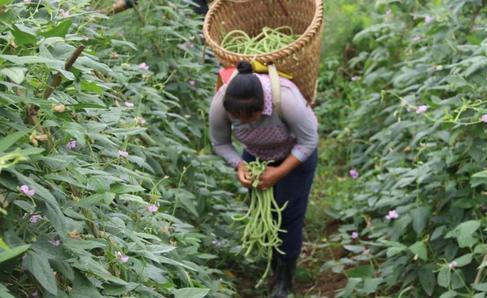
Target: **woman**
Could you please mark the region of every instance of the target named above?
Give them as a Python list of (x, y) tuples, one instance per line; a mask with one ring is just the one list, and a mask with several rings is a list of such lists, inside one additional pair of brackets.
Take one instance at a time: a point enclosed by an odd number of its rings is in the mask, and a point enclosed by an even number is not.
[[(259, 187), (263, 189), (273, 187), (276, 200), (281, 207), (288, 200), (288, 204), (283, 212), (282, 228), (288, 232), (279, 234), (283, 242), (280, 248), (285, 254), (274, 253), (273, 258), (274, 279), (272, 283), (271, 297), (286, 297), (292, 289), (292, 281), (297, 259), (301, 251), (302, 239), (302, 229), (309, 195), (317, 162), (317, 146), (318, 142), (317, 121), (312, 110), (295, 84), (285, 78), (280, 78), (281, 92), (281, 100), (280, 107), (273, 106), (270, 80), (268, 75), (253, 73), (251, 65), (247, 62), (240, 62), (237, 66), (238, 73), (228, 84), (221, 87), (213, 99), (210, 110), (210, 129), (211, 141), (215, 152), (222, 157), (236, 170), (239, 181), (244, 187), (251, 188), (251, 181), (245, 163), (256, 159), (272, 161), (261, 177)], [(231, 140), (232, 131), (245, 148), (242, 157), (238, 154)]]

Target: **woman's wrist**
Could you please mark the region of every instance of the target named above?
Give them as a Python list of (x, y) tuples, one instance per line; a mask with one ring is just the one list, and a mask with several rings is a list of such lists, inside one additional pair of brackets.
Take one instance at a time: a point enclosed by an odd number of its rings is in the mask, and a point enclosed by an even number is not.
[(237, 172), (240, 166), (244, 161), (245, 160), (239, 160), (236, 164), (235, 168), (234, 168)]
[(291, 154), (277, 167), (279, 178), (282, 178), (288, 174), (298, 166), (301, 162), (300, 160), (293, 155)]

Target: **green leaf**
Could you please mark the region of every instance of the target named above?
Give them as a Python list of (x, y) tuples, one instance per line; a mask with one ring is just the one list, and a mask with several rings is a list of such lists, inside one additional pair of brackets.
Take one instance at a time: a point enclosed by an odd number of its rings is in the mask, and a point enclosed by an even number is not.
[(458, 293), (455, 291), (451, 290), (446, 292), (445, 292), (438, 298), (453, 298), (458, 297)]
[(42, 257), (33, 251), (28, 253), (25, 262), (27, 270), (32, 273), (32, 274), (37, 280), (45, 290), (54, 295), (57, 295), (57, 287), (54, 272), (51, 267), (47, 259)]
[(371, 294), (375, 292), (380, 284), (383, 282), (383, 278), (365, 278), (363, 287), (363, 291), (367, 294)]
[(45, 64), (54, 69), (64, 69), (64, 61), (48, 58), (37, 56), (26, 56), (6, 55), (0, 55), (0, 59), (1, 58), (15, 64), (20, 65), (31, 64), (35, 64), (39, 63), (41, 64)]
[(29, 249), (30, 245), (21, 245), (23, 246), (19, 246), (9, 249), (5, 250), (2, 252), (0, 252), (0, 263), (1, 263), (7, 260), (14, 258), (23, 253)]
[(390, 247), (388, 248), (386, 253), (388, 258), (389, 258), (402, 252), (408, 249), (408, 247), (399, 242), (392, 241), (388, 241), (382, 240), (383, 243)]
[(167, 264), (169, 264), (181, 267), (194, 271), (198, 271), (196, 268), (192, 267), (181, 262), (179, 262), (175, 260), (162, 256), (158, 256), (158, 258), (159, 262)]
[(32, 203), (25, 201), (20, 200), (16, 200), (12, 203), (22, 208), (25, 211), (29, 213), (34, 213), (35, 211), (35, 207)]
[(182, 288), (174, 291), (175, 298), (200, 298), (204, 297), (209, 293), (210, 289), (206, 288)]
[(418, 271), (418, 277), (421, 285), (423, 289), (427, 294), (429, 297), (433, 294), (436, 284), (436, 280), (434, 271), (435, 269), (435, 265), (433, 264), (428, 264), (426, 265), (421, 267)]
[(74, 161), (74, 157), (72, 156), (67, 155), (63, 154), (52, 154), (48, 156), (42, 156), (35, 160), (40, 160), (44, 162), (47, 166), (53, 170), (60, 170), (65, 169)]
[(475, 290), (485, 292), (487, 292), (487, 283), (480, 283), (478, 284), (472, 284), (472, 286)]
[(451, 277), (451, 273), (450, 269), (446, 266), (439, 271), (437, 278), (438, 285), (443, 286), (441, 287), (448, 288), (449, 286)]
[(137, 283), (129, 283), (129, 284), (121, 286), (122, 285), (104, 285), (104, 289), (103, 294), (107, 295), (120, 297), (121, 296), (127, 296), (123, 294), (136, 288), (141, 285)]
[(73, 289), (69, 295), (75, 298), (100, 298), (102, 297), (95, 286), (93, 285), (91, 281), (80, 272), (79, 271), (75, 271), (75, 275), (73, 285)]
[(418, 256), (421, 260), (426, 261), (427, 261), (428, 257), (427, 256), (427, 249), (423, 241), (419, 241), (409, 247), (410, 250), (413, 254)]
[(487, 171), (483, 170), (485, 171), (478, 172), (472, 175), (470, 181), (471, 187), (476, 187), (482, 184), (483, 184), (487, 183)]
[(83, 80), (82, 82), (81, 80), (80, 86), (81, 90), (85, 92), (93, 92), (100, 95), (104, 92), (103, 88), (99, 87), (95, 82), (90, 82)]
[(4, 68), (0, 70), (0, 73), (6, 76), (12, 81), (17, 84), (21, 84), (24, 81), (26, 68), (14, 67), (10, 68)]
[(480, 226), (480, 220), (472, 220), (461, 223), (455, 229), (449, 232), (444, 238), (457, 238), (458, 243), (461, 248), (470, 247), (476, 244), (478, 240), (472, 236)]
[(35, 44), (37, 41), (35, 34), (28, 28), (20, 24), (12, 25), (13, 29), (14, 30), (11, 30), (12, 35), (14, 36), (16, 44), (18, 45), (22, 45)]
[(374, 275), (374, 270), (372, 266), (370, 265), (361, 265), (363, 266), (358, 266), (346, 271), (346, 275), (350, 278), (360, 278), (373, 277)]
[(88, 256), (80, 256), (79, 261), (72, 265), (74, 267), (86, 272), (90, 272), (104, 280), (112, 282), (116, 284), (122, 285), (126, 285), (127, 282), (117, 277), (112, 275), (103, 265)]
[[(2, 284), (0, 282), (0, 297), (5, 298), (16, 298), (10, 294), (9, 293), (8, 289)], [(0, 4), (1, 6), (1, 2), (0, 0)]]
[(343, 247), (344, 249), (352, 252), (356, 254), (361, 253), (365, 250), (365, 247), (361, 245), (344, 245)]
[(361, 278), (349, 278), (346, 287), (336, 296), (339, 297), (352, 297), (352, 295), (358, 284), (359, 284), (363, 281), (362, 280)]
[(0, 0), (0, 6), (3, 5), (9, 4), (14, 1), (12, 0)]
[(48, 37), (52, 37), (56, 36), (63, 37), (68, 33), (69, 29), (72, 24), (72, 20), (71, 19), (67, 19), (63, 21), (56, 26), (49, 30), (45, 32), (42, 32), (41, 35), (47, 38)]
[(473, 254), (471, 253), (464, 255), (454, 260), (453, 262), (456, 262), (456, 267), (461, 267), (470, 264), (472, 261)]
[(21, 130), (10, 134), (0, 140), (0, 152), (5, 152), (8, 148), (14, 144), (20, 139), (28, 133), (29, 133), (30, 130)]
[(413, 228), (417, 234), (419, 236), (424, 229), (428, 221), (430, 213), (430, 208), (428, 207), (418, 207), (418, 208), (411, 210), (412, 224)]

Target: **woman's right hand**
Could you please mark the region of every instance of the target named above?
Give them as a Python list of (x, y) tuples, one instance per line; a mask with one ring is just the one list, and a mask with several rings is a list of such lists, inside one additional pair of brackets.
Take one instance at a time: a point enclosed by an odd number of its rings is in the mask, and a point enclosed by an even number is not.
[(245, 162), (240, 162), (237, 167), (237, 175), (240, 182), (244, 187), (249, 188), (252, 186), (252, 182), (250, 176), (250, 174), (248, 170)]

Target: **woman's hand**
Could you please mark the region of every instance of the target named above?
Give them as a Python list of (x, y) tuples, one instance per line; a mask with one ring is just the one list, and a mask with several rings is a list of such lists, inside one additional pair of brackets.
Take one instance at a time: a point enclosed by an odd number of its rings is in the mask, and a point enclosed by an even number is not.
[(237, 176), (242, 186), (249, 188), (252, 186), (252, 182), (250, 176), (250, 174), (248, 170), (245, 162), (240, 162), (237, 167)]
[(265, 189), (271, 188), (275, 184), (281, 179), (284, 177), (282, 169), (278, 167), (267, 166), (265, 172), (261, 175), (260, 179), (259, 188), (264, 190)]

